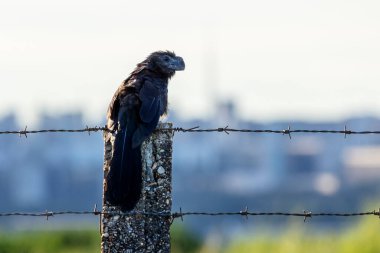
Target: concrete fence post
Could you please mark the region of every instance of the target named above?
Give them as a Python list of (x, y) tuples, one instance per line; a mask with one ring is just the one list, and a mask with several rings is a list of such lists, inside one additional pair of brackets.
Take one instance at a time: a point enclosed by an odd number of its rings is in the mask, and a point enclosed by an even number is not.
[[(169, 217), (165, 216), (161, 216), (133, 214), (111, 215), (104, 214), (102, 217), (101, 253), (163, 252), (161, 253), (170, 252), (170, 229), (171, 221)], [(142, 144), (143, 184), (141, 198), (133, 212), (154, 213), (170, 213), (172, 204), (171, 190), (172, 164), (172, 144), (173, 132), (169, 131), (155, 131), (153, 135)], [(104, 137), (105, 141), (104, 170), (104, 180), (109, 170), (110, 162), (112, 158), (112, 152), (113, 138), (112, 133), (105, 132)], [(102, 211), (105, 213), (117, 213), (121, 211), (118, 207), (108, 205), (104, 199), (105, 185), (103, 182), (103, 206)], [(172, 128), (172, 123), (161, 123), (157, 128)]]

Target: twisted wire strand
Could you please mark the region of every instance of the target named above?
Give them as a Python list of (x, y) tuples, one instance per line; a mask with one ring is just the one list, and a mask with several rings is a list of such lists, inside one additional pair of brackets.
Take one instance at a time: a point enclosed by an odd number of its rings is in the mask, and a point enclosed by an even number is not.
[[(323, 134), (344, 134), (345, 137), (352, 134), (355, 135), (376, 134), (380, 134), (380, 131), (371, 131), (367, 130), (363, 131), (356, 131), (350, 130), (345, 126), (343, 130), (321, 130), (299, 129), (291, 129), (289, 125), (287, 129), (278, 130), (268, 129), (241, 129), (229, 128), (228, 126), (215, 128), (201, 128), (198, 126), (194, 127), (188, 128), (179, 127), (167, 128), (160, 128), (155, 131), (166, 131), (186, 133), (206, 133), (215, 132), (224, 133), (228, 134), (236, 132), (245, 133), (269, 133), (287, 135), (291, 138), (291, 133), (300, 133)], [(27, 125), (23, 130), (1, 131), (0, 130), (0, 134), (16, 134), (27, 137), (28, 134), (45, 133), (63, 133), (61, 132), (69, 133), (81, 133), (86, 132), (90, 135), (91, 132), (97, 132), (101, 131), (106, 132), (114, 132), (106, 127), (97, 127), (99, 126), (91, 127), (87, 127), (80, 129), (51, 129), (31, 130), (27, 130)]]
[(29, 217), (45, 217), (47, 218), (60, 215), (107, 215), (112, 216), (116, 215), (123, 216), (134, 216), (139, 215), (161, 217), (165, 217), (173, 219), (179, 218), (182, 220), (184, 216), (245, 216), (246, 218), (249, 216), (288, 216), (303, 217), (304, 219), (309, 218), (323, 216), (345, 217), (366, 216), (376, 216), (380, 218), (380, 207), (378, 210), (363, 212), (347, 212), (341, 213), (331, 212), (324, 212), (314, 213), (310, 211), (306, 211), (298, 213), (296, 212), (252, 212), (248, 211), (248, 207), (244, 210), (236, 212), (182, 212), (181, 208), (179, 212), (148, 212), (134, 211), (130, 212), (110, 211), (99, 211), (95, 209), (92, 211), (56, 211), (34, 212), (6, 212), (0, 213), (0, 217), (20, 216)]

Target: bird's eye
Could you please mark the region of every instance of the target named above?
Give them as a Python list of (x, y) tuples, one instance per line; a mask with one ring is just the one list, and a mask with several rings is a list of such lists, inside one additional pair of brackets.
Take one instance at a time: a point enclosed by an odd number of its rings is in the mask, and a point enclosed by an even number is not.
[(165, 62), (167, 62), (171, 59), (167, 56), (165, 56), (164, 59)]

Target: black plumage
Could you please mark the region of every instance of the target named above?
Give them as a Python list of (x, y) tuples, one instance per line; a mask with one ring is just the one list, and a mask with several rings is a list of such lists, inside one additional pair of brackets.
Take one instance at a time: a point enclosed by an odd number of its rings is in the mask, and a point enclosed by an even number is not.
[(184, 70), (185, 66), (183, 59), (168, 51), (157, 51), (148, 56), (143, 62), (139, 63), (135, 69), (130, 75), (119, 87), (113, 97), (108, 109), (107, 118), (107, 124), (108, 128), (115, 131), (115, 139), (113, 149), (113, 154), (109, 172), (106, 178), (106, 190), (105, 194), (106, 200), (110, 205), (120, 206), (123, 211), (128, 211), (133, 209), (140, 198), (142, 181), (141, 146), (142, 142), (150, 136), (157, 126), (160, 116), (166, 114), (167, 110), (167, 105), (168, 81), (175, 73), (175, 71)]

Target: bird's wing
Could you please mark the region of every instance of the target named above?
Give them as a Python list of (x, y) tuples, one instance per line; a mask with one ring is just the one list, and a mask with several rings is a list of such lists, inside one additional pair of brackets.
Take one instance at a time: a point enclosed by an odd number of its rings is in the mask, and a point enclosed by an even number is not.
[(160, 90), (156, 87), (150, 82), (146, 81), (142, 87), (139, 93), (139, 95), (141, 102), (140, 116), (141, 120), (145, 123), (149, 123), (159, 114), (161, 105)]
[(150, 81), (145, 81), (145, 82), (141, 89), (139, 93), (139, 97), (141, 102), (141, 106), (139, 112), (140, 119), (141, 121), (138, 126), (132, 138), (132, 146), (135, 147), (141, 145), (144, 140), (154, 131), (157, 126), (159, 120), (160, 114), (161, 101), (160, 90), (156, 87)]
[(141, 89), (139, 93), (139, 95), (141, 102), (140, 116), (141, 120), (145, 123), (150, 123), (156, 116), (159, 113), (160, 109), (160, 90), (154, 86), (154, 84), (148, 81), (145, 81), (145, 82)]

